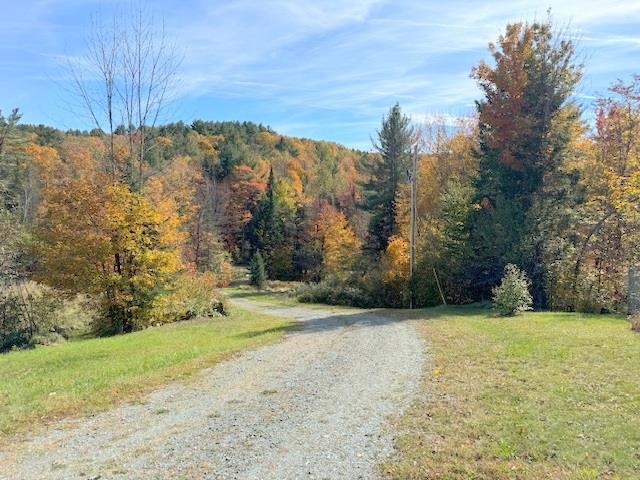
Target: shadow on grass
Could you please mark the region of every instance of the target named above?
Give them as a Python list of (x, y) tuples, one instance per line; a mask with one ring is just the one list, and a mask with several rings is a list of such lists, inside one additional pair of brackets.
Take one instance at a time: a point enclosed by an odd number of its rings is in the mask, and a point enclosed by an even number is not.
[(284, 300), (289, 300), (295, 298), (284, 292), (279, 292), (264, 290), (265, 291), (251, 290), (231, 290), (229, 291), (224, 291), (224, 294), (229, 298), (246, 298), (250, 299), (255, 298), (269, 297), (278, 298)]
[(257, 337), (274, 333), (278, 333), (295, 331), (300, 329), (302, 325), (294, 323), (290, 323), (292, 324), (266, 329), (256, 330), (245, 332), (239, 334), (234, 336), (236, 338), (243, 338), (245, 339)]
[(482, 315), (492, 316), (493, 312), (488, 304), (480, 304), (477, 303), (468, 305), (442, 305), (434, 307), (421, 308), (417, 309), (381, 309), (376, 311), (389, 316), (402, 320), (406, 320), (435, 319), (445, 317), (462, 317)]
[[(328, 312), (324, 310), (314, 310), (306, 308), (304, 304), (299, 304), (294, 306), (285, 306), (275, 305), (271, 308), (260, 304), (260, 311), (264, 313), (292, 318), (298, 322), (292, 326), (278, 327), (272, 331), (287, 331), (299, 334), (322, 332), (349, 327), (359, 327), (382, 326), (402, 322), (416, 320), (428, 320), (446, 317), (475, 316), (485, 314), (490, 316), (491, 310), (479, 305), (462, 306), (444, 306), (412, 310), (404, 309), (379, 309), (363, 310), (352, 313), (344, 312)], [(242, 336), (257, 336), (270, 330), (243, 333)], [(327, 306), (327, 308), (340, 308), (335, 306)]]

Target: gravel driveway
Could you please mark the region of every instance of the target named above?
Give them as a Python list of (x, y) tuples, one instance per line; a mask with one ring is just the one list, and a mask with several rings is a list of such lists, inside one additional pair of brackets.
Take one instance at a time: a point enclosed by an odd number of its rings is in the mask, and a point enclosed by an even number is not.
[(417, 391), (423, 365), (423, 344), (409, 324), (388, 319), (375, 312), (322, 310), (268, 306), (239, 299), (233, 302), (244, 308), (264, 311), (297, 319), (302, 325), (279, 343), (245, 353), (204, 371), (192, 385), (173, 384), (156, 391), (139, 404), (123, 405), (92, 417), (66, 420), (51, 426), (48, 431), (13, 442), (10, 451), (0, 452), (0, 479), (283, 479), (373, 479), (377, 477), (376, 466), (392, 452), (392, 438), (385, 427), (388, 416), (400, 413)]

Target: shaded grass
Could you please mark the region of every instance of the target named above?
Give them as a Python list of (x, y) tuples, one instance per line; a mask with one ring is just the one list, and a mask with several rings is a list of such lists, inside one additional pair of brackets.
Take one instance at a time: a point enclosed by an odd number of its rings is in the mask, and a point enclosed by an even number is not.
[(199, 369), (209, 366), (236, 352), (277, 340), (292, 324), (289, 320), (243, 311), (234, 307), (232, 316), (176, 323), (120, 336), (86, 340), (32, 350), (11, 352), (0, 356), (0, 436), (26, 430), (32, 430), (55, 418), (98, 411), (123, 400), (134, 400), (155, 387), (174, 380), (187, 378)]
[(421, 311), (426, 320), (417, 325), (428, 346), (431, 359), (421, 397), (396, 424), (399, 434), (396, 455), (382, 468), (388, 476), (394, 478), (449, 479), (623, 479), (640, 478), (640, 370), (636, 367), (640, 354), (640, 336), (629, 331), (629, 324), (622, 317), (557, 313), (529, 313), (513, 318), (491, 318), (482, 310), (439, 309)]
[(231, 299), (236, 298), (245, 298), (254, 301), (261, 302), (281, 306), (290, 306), (297, 305), (298, 303), (294, 295), (292, 294), (293, 290), (258, 290), (251, 286), (237, 286), (221, 289), (221, 291), (226, 297)]
[[(220, 290), (226, 297), (232, 300), (235, 298), (244, 298), (262, 304), (283, 307), (292, 307), (297, 306), (312, 310), (336, 310), (334, 309), (360, 311), (360, 308), (340, 305), (333, 305), (317, 303), (302, 303), (297, 300), (296, 295), (296, 288), (303, 284), (299, 282), (280, 282), (270, 281), (270, 284), (276, 285), (263, 290), (258, 290), (251, 286), (238, 286), (225, 288)], [(284, 283), (284, 287), (279, 285)]]

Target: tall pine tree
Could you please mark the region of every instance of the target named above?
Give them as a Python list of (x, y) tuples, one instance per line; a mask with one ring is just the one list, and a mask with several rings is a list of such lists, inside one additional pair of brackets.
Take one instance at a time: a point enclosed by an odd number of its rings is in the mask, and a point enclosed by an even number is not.
[(409, 179), (407, 174), (411, 164), (410, 159), (413, 131), (408, 117), (402, 114), (400, 106), (397, 102), (383, 119), (381, 128), (377, 133), (378, 140), (374, 142), (374, 148), (380, 153), (380, 157), (365, 157), (361, 163), (361, 167), (368, 179), (363, 185), (365, 207), (372, 215), (369, 227), (369, 241), (368, 249), (374, 252), (380, 252), (386, 249), (389, 238), (397, 233), (396, 218), (396, 198), (401, 184)]
[(498, 283), (504, 266), (512, 262), (526, 270), (532, 282), (535, 306), (542, 307), (546, 305), (543, 255), (549, 232), (540, 226), (544, 216), (553, 215), (553, 196), (562, 196), (555, 188), (560, 165), (579, 120), (579, 110), (569, 99), (581, 75), (581, 66), (575, 64), (575, 44), (552, 31), (551, 21), (541, 23), (508, 25), (505, 34), (499, 37), (497, 45), (489, 45), (495, 66), (481, 62), (472, 72), (484, 94), (484, 99), (477, 103), (479, 118), (479, 175), (476, 182), (476, 201), (480, 208), (470, 216), (468, 224), (472, 254), (466, 266), (476, 288), (475, 296), (487, 298), (492, 286)]
[(297, 206), (295, 196), (286, 183), (275, 179), (273, 169), (271, 169), (265, 193), (254, 210), (251, 222), (248, 227), (247, 237), (253, 253), (259, 249), (263, 257), (269, 279), (290, 280), (297, 278), (294, 265), (294, 255), (297, 225), (296, 220)]
[(248, 231), (248, 238), (253, 253), (261, 251), (267, 267), (269, 273), (268, 262), (269, 255), (281, 239), (280, 231), (277, 227), (275, 197), (274, 193), (275, 179), (272, 167), (271, 167), (266, 189), (258, 204), (256, 205)]

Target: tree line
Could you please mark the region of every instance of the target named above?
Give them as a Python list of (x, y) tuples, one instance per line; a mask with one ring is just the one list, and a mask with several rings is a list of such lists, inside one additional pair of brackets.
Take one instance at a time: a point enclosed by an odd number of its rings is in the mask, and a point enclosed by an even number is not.
[[(97, 118), (93, 130), (63, 132), (47, 126), (21, 125), (19, 110), (0, 116), (0, 262), (3, 348), (26, 341), (38, 329), (27, 321), (26, 306), (48, 309), (42, 288), (86, 297), (96, 312), (95, 331), (102, 334), (128, 332), (154, 324), (221, 310), (219, 300), (202, 293), (229, 282), (231, 263), (247, 264), (258, 256), (268, 278), (308, 282), (301, 298), (356, 305), (406, 307), (412, 297), (418, 306), (487, 300), (507, 264), (519, 265), (531, 280), (534, 307), (591, 311), (624, 311), (627, 297), (626, 274), (636, 261), (640, 183), (639, 153), (640, 77), (612, 85), (610, 95), (595, 102), (596, 125), (588, 126), (573, 94), (583, 72), (573, 41), (549, 22), (511, 24), (490, 48), (491, 63), (481, 62), (470, 71), (482, 91), (474, 118), (463, 119), (453, 128), (438, 124), (413, 125), (398, 104), (391, 106), (375, 135), (374, 152), (356, 151), (333, 143), (283, 136), (265, 126), (247, 122), (212, 122), (201, 120), (156, 125), (154, 106), (163, 89), (155, 90), (147, 112), (135, 110), (128, 95), (116, 103), (119, 88), (128, 90), (126, 79), (107, 78), (107, 124)], [(409, 276), (410, 177), (416, 176), (416, 269)], [(108, 36), (99, 38), (100, 52), (119, 52)], [(418, 150), (415, 172), (411, 156)], [(129, 120), (118, 126), (114, 118)]]
[[(613, 84), (608, 95), (594, 102), (595, 125), (588, 125), (574, 95), (585, 66), (578, 61), (575, 43), (549, 21), (511, 24), (490, 48), (491, 62), (481, 62), (470, 70), (483, 95), (476, 103), (476, 115), (451, 129), (437, 124), (413, 126), (397, 104), (391, 107), (377, 132), (376, 155), (363, 157), (359, 163), (361, 207), (369, 218), (359, 267), (341, 283), (351, 289), (356, 303), (406, 307), (413, 296), (418, 306), (488, 300), (508, 264), (520, 266), (531, 280), (533, 303), (537, 309), (626, 312), (628, 271), (637, 262), (638, 216), (638, 121), (640, 117), (640, 76)], [(409, 276), (410, 175), (417, 175), (417, 211), (416, 268), (413, 277)], [(421, 148), (416, 172), (412, 172), (411, 154), (416, 147)], [(315, 298), (330, 299), (329, 289), (322, 287)], [(312, 290), (304, 295), (314, 299)]]

